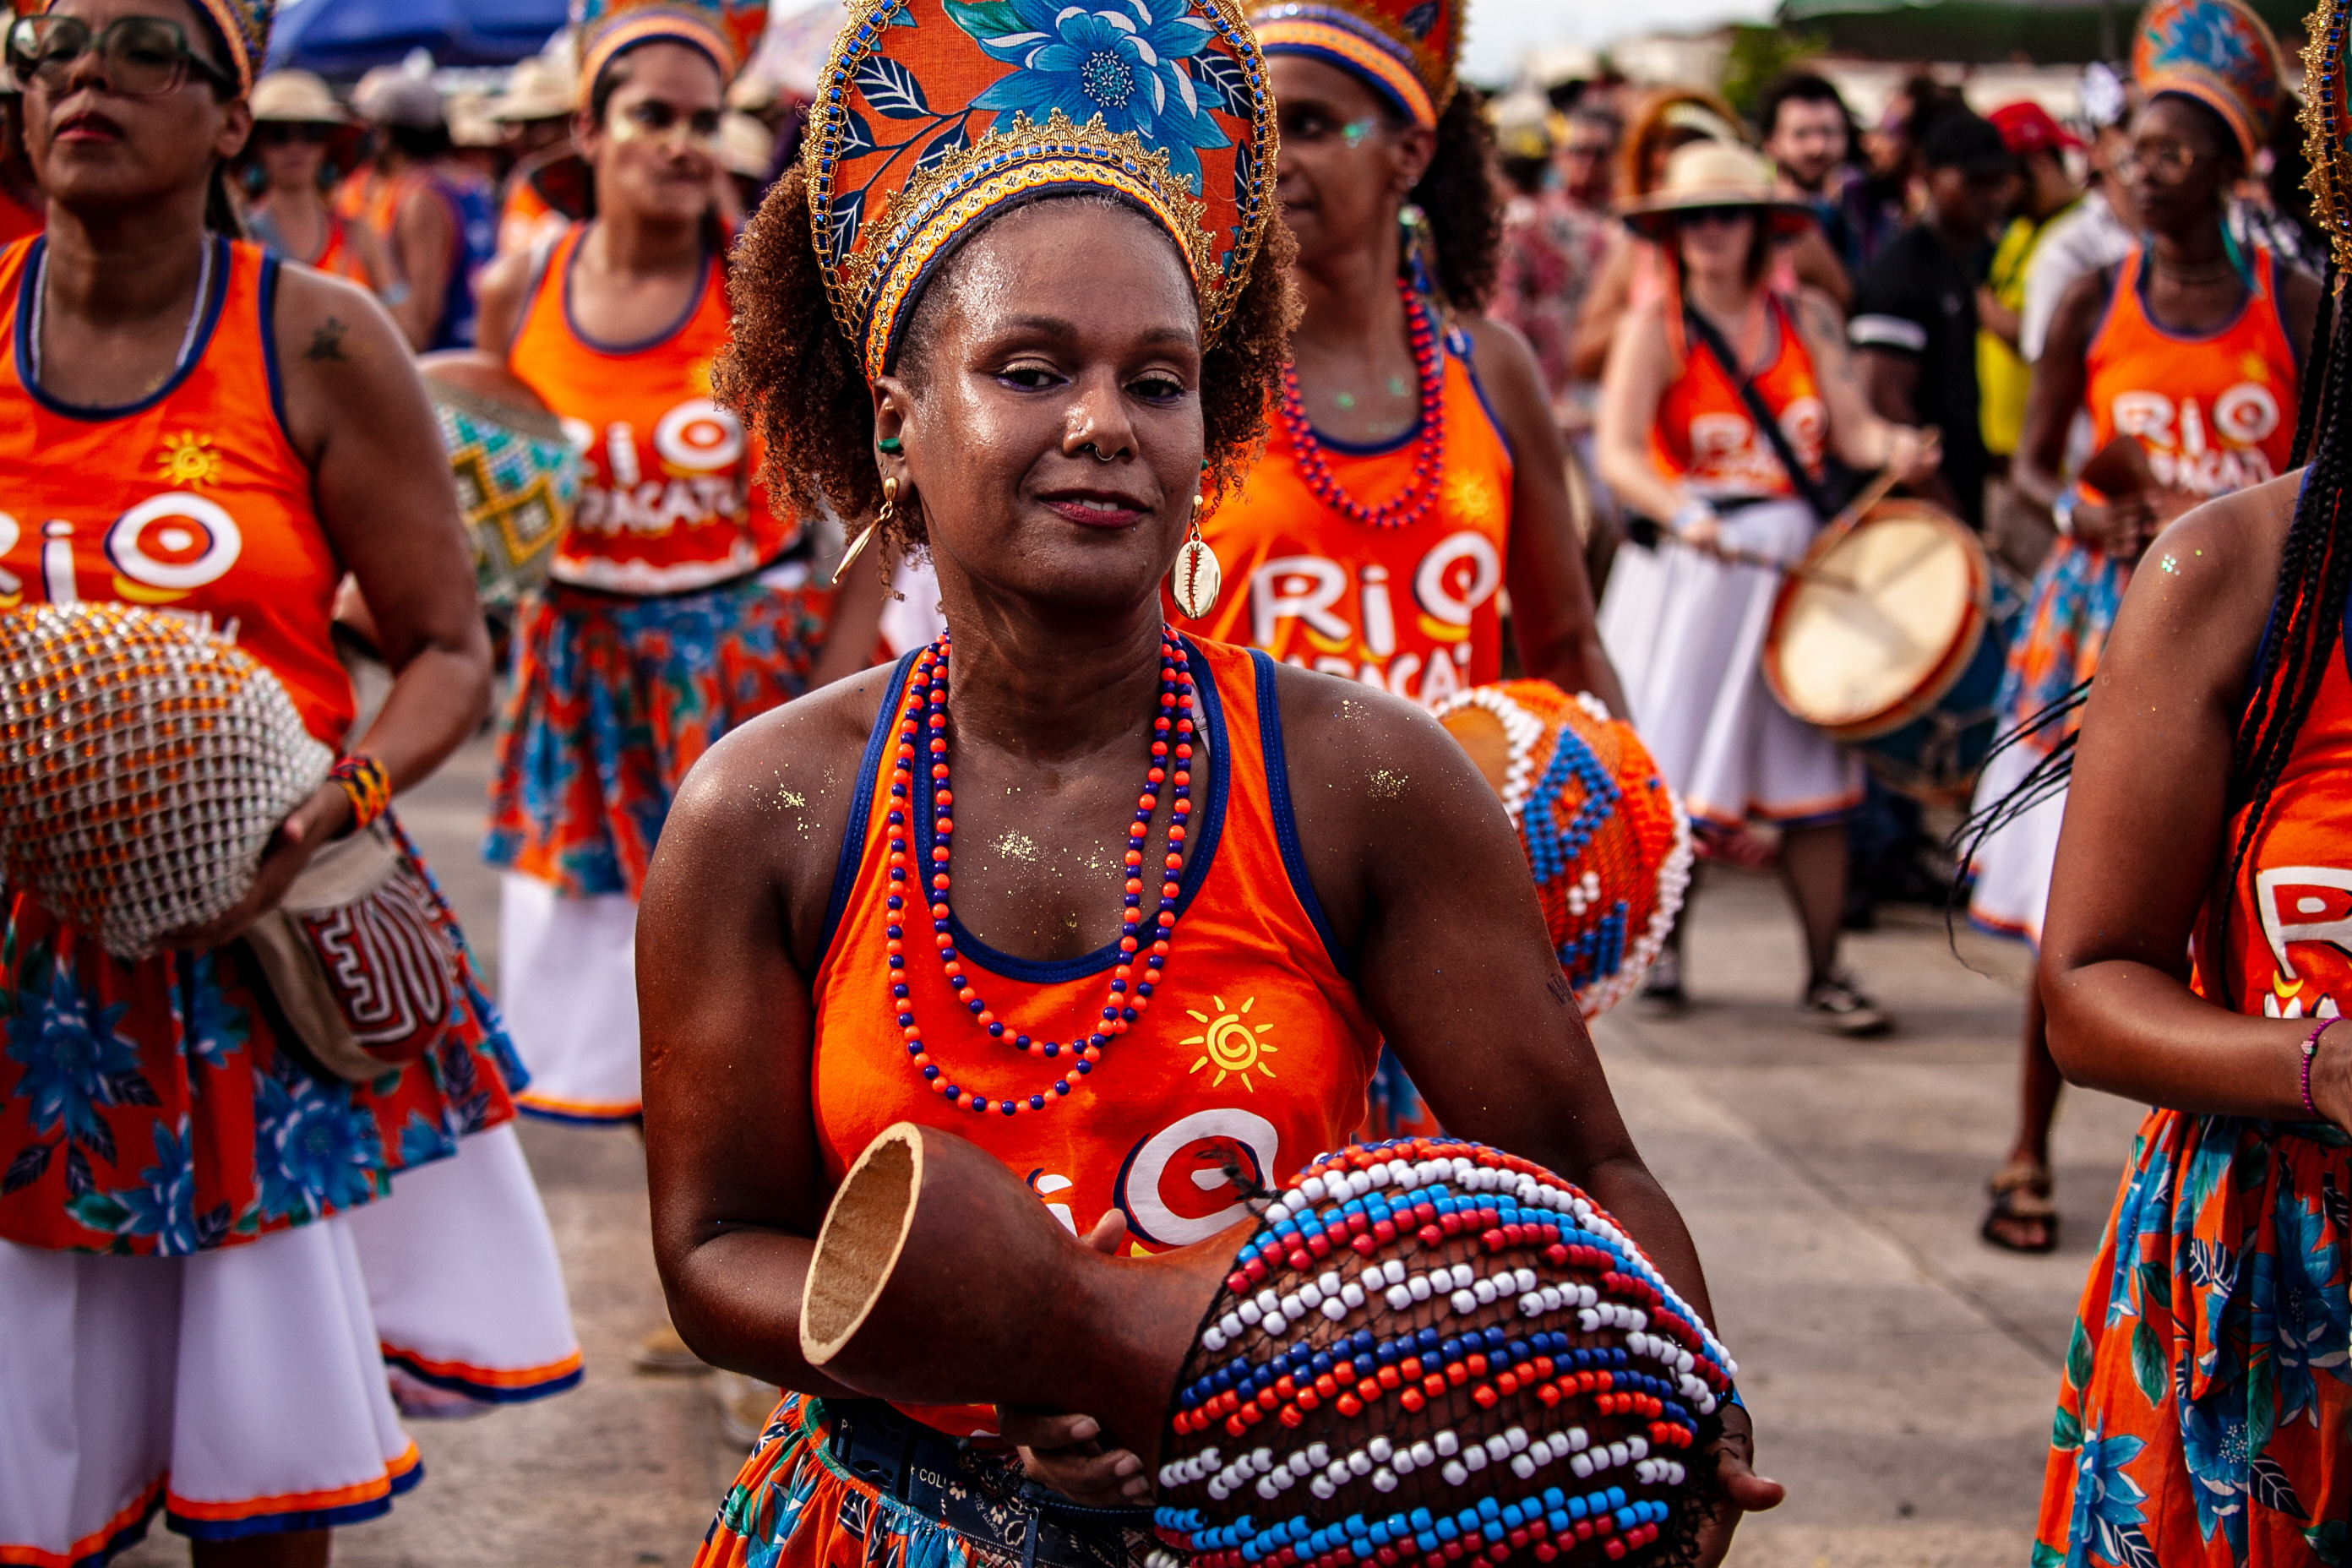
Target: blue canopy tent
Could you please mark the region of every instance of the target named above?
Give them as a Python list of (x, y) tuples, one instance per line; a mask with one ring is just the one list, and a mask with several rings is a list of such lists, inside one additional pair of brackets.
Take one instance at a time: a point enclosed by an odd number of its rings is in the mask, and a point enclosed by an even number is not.
[(508, 65), (536, 53), (566, 21), (566, 0), (298, 0), (279, 12), (268, 60), (269, 68), (301, 68), (335, 79), (352, 79), (373, 66), (399, 63), (413, 49), (424, 47), (440, 67), (491, 67)]

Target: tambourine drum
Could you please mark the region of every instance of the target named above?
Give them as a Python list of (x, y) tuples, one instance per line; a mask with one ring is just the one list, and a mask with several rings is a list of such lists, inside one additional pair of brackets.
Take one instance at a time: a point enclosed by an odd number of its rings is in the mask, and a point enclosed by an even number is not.
[(1763, 653), (1763, 672), (1772, 694), (1790, 713), (1841, 742), (1861, 747), (1871, 768), (1891, 786), (1932, 804), (1964, 800), (1990, 745), (2006, 639), (1994, 626), (1995, 570), (1974, 533), (1941, 509), (1916, 500), (1894, 500), (1874, 505), (1850, 528), (1825, 531), (1784, 580), (1774, 605)]
[(98, 604), (26, 606), (0, 616), (0, 879), (98, 937), (107, 951), (129, 960), (147, 956), (161, 936), (225, 914), (249, 890), (264, 849), (279, 823), (324, 780), (333, 754), (309, 734), (283, 686), (246, 651), (205, 637), (186, 619), (133, 606)]
[(801, 1303), (800, 1346), (808, 1363), (857, 1393), (908, 1404), (1019, 1404), (1087, 1412), (1158, 1477), (1154, 1563), (1205, 1568), (1449, 1568), (1456, 1563), (1564, 1562), (1568, 1567), (1679, 1559), (1699, 1521), (1706, 1431), (1738, 1370), (1723, 1348), (1616, 1222), (1576, 1187), (1543, 1168), (1483, 1145), (1437, 1137), (1325, 1152), (1218, 1237), (1156, 1257), (1115, 1258), (1087, 1249), (992, 1154), (941, 1131), (902, 1122), (880, 1133), (845, 1176), (820, 1229)]
[(1571, 697), (1548, 681), (1520, 680), (1467, 689), (1441, 702), (1433, 711), (1496, 789), (1528, 854), (1554, 950), (1586, 1018), (1597, 1016), (1634, 991), (1670, 932), (1689, 882), (1693, 847), (1687, 816), (1631, 726), (1614, 718), (1589, 693)]
[(485, 606), (509, 606), (543, 580), (579, 497), (583, 469), (581, 456), (539, 396), (493, 356), (478, 351), (454, 351), (425, 357), (419, 363), (441, 430), (476, 560), (478, 588)]

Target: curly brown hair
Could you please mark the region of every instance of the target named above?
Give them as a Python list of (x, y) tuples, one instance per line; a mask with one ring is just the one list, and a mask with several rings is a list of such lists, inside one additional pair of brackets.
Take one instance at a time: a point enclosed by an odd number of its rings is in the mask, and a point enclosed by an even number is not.
[(1482, 310), (1496, 281), (1502, 229), (1502, 199), (1494, 181), (1493, 132), (1484, 110), (1485, 96), (1465, 83), (1456, 90), (1434, 127), (1435, 146), (1431, 162), (1409, 197), (1428, 217), (1436, 255), (1436, 286), (1454, 308), (1467, 311)]
[[(885, 499), (875, 460), (873, 405), (858, 353), (835, 318), (814, 244), (803, 168), (795, 166), (773, 185), (734, 250), (729, 282), (733, 318), (731, 343), (713, 369), (714, 395), (740, 414), (765, 444), (763, 478), (770, 489), (808, 512), (828, 506), (846, 521), (874, 516)], [(1296, 245), (1279, 221), (1269, 221), (1220, 338), (1203, 355), (1201, 393), (1206, 461), (1203, 491), (1213, 501), (1237, 485), (1262, 448), (1297, 305), (1287, 273)], [(919, 505), (902, 503), (877, 542), (884, 566), (925, 546), (927, 536)], [(903, 349), (909, 375), (919, 375), (929, 336), (919, 301)], [(1045, 200), (1101, 199), (1083, 193)]]

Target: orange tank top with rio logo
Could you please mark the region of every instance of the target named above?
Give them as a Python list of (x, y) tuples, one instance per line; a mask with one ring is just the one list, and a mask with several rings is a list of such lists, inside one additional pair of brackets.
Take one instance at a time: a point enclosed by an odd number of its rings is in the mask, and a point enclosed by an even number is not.
[[(851, 827), (842, 847), (814, 990), (816, 1017), (810, 1092), (825, 1180), (835, 1184), (873, 1137), (899, 1120), (940, 1127), (980, 1144), (1024, 1178), (1054, 1216), (1081, 1235), (1114, 1206), (1126, 1214), (1131, 1249), (1148, 1254), (1207, 1239), (1248, 1215), (1227, 1168), (1269, 1187), (1319, 1152), (1343, 1145), (1362, 1117), (1380, 1035), (1362, 1007), (1297, 848), (1271, 658), (1261, 653), (1186, 637), (1198, 695), (1190, 836), (1163, 979), (1134, 1026), (1109, 1042), (1091, 1076), (1060, 1075), (1074, 1091), (1058, 1101), (1051, 1092), (1055, 1063), (1013, 1047), (1014, 1030), (1042, 1040), (1082, 1037), (1097, 1027), (1118, 948), (1064, 962), (1028, 962), (991, 950), (950, 917), (945, 935), (1008, 1036), (993, 1039), (956, 1003), (919, 903), (906, 941), (908, 999), (894, 1000), (887, 952), (891, 922), (890, 814), (908, 807), (891, 794), (898, 731), (915, 653), (900, 660), (860, 766)], [(1044, 1109), (1014, 1115), (951, 1106), (913, 1067), (899, 1019), (902, 1005), (924, 1026), (923, 1047), (961, 1089), (994, 1099), (1044, 1096)], [(992, 1413), (981, 1408), (918, 1410), (920, 1418), (957, 1436), (992, 1429)], [(930, 864), (930, 811), (917, 799), (911, 848), (920, 864)]]
[(2258, 246), (2252, 250), (2252, 287), (2245, 305), (2232, 321), (2207, 337), (2173, 333), (2149, 319), (2142, 295), (2144, 251), (2135, 247), (2119, 265), (2107, 311), (2085, 354), (2086, 405), (2094, 424), (2094, 452), (2121, 432), (2141, 442), (2157, 481), (2202, 495), (2219, 495), (2266, 481), (2285, 470), (2291, 455), (2297, 405), (2298, 371), (2290, 340), (2280, 317), (2273, 255)]
[(575, 326), (569, 305), (572, 266), (588, 226), (570, 228), (547, 254), (509, 355), (509, 367), (560, 418), (586, 461), (580, 501), (551, 569), (556, 581), (606, 592), (644, 595), (699, 590), (765, 566), (790, 547), (798, 532), (790, 512), (774, 507), (759, 479), (761, 447), (734, 414), (711, 400), (710, 368), (730, 332), (722, 269), (713, 256), (690, 304), (674, 327), (641, 343), (595, 342)]
[(68, 406), (30, 384), (32, 305), (44, 239), (19, 242), (0, 252), (0, 331), (8, 348), (0, 368), (0, 403), (14, 412), (0, 423), (0, 609), (26, 603), (121, 602), (187, 616), (212, 636), (243, 647), (278, 676), (312, 736), (340, 751), (354, 714), (353, 691), (330, 639), (331, 603), (343, 569), (314, 510), (311, 471), (286, 437), (272, 320), (279, 262), (256, 246), (211, 237), (210, 275), (189, 362), (152, 395), (112, 409)]
[[(1662, 395), (1651, 432), (1651, 458), (1660, 472), (1707, 498), (1780, 499), (1796, 496), (1797, 489), (1769, 438), (1757, 429), (1737, 380), (1706, 345), (1692, 342), (1684, 357), (1682, 371)], [(1753, 380), (1765, 406), (1773, 412), (1792, 450), (1813, 476), (1821, 473), (1829, 420), (1810, 354), (1780, 299), (1767, 296), (1777, 343), (1773, 359)]]
[[(1464, 689), (1501, 679), (1501, 626), (1496, 595), (1503, 584), (1513, 500), (1514, 459), (1476, 378), (1467, 335), (1454, 330), (1443, 334), (1443, 463), (1435, 501), (1413, 521), (1395, 528), (1363, 523), (1330, 506), (1308, 486), (1287, 431), (1276, 420), (1265, 453), (1240, 487), (1202, 520), (1202, 533), (1223, 567), (1222, 597), (1203, 621), (1186, 621), (1168, 598), (1164, 613), (1186, 630), (1256, 647), (1291, 664), (1358, 679), (1428, 707)], [(1413, 478), (1419, 423), (1391, 444), (1362, 449), (1319, 437), (1330, 475), (1347, 495), (1365, 506), (1379, 506), (1402, 492)]]

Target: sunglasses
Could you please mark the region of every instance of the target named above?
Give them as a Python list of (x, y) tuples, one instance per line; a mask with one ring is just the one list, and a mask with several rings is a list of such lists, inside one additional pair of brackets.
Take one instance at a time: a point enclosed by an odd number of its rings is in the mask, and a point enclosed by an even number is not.
[(95, 32), (81, 19), (68, 16), (47, 15), (17, 18), (7, 29), (5, 47), (7, 65), (21, 85), (37, 84), (53, 94), (66, 87), (82, 57), (96, 52), (109, 89), (120, 95), (139, 98), (162, 96), (183, 87), (192, 70), (217, 86), (233, 91), (238, 84), (225, 69), (192, 49), (184, 27), (173, 19), (137, 16), (121, 17)]
[(256, 123), (252, 134), (253, 141), (258, 145), (268, 146), (298, 143), (312, 146), (323, 146), (331, 142), (338, 127), (329, 123), (308, 121), (260, 121)]

